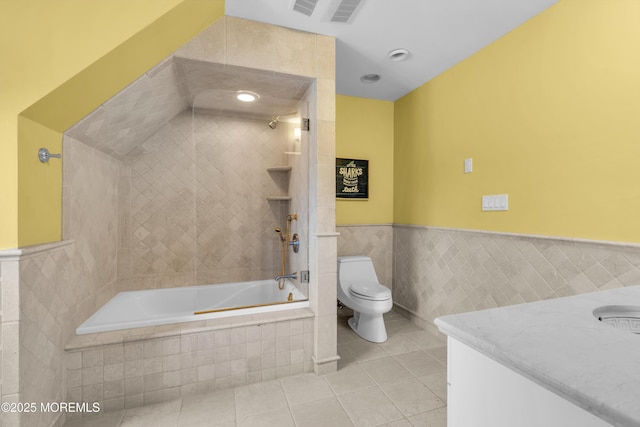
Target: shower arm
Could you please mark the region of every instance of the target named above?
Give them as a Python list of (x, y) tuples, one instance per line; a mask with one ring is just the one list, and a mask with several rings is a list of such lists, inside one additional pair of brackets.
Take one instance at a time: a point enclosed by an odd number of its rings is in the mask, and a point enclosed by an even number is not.
[(281, 115), (276, 116), (272, 118), (268, 125), (271, 129), (276, 129), (278, 125), (280, 122), (280, 118), (289, 116), (298, 115), (298, 112), (291, 112), (293, 113), (289, 113)]

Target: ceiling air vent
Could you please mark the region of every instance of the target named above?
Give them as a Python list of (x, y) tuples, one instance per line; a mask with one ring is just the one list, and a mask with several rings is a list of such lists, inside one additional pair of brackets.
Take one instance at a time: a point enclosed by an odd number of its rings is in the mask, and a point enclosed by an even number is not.
[(292, 9), (305, 15), (311, 16), (317, 4), (318, 0), (293, 0), (292, 5)]
[(341, 0), (332, 17), (331, 22), (345, 23), (349, 23), (353, 18), (356, 11), (362, 2), (362, 0)]

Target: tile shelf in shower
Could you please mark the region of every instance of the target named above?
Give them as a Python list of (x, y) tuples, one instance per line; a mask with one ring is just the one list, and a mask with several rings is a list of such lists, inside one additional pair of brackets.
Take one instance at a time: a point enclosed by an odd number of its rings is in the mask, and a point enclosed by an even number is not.
[(293, 169), (292, 168), (291, 166), (277, 166), (275, 167), (266, 168), (268, 172), (285, 173), (289, 172)]
[[(266, 168), (269, 173), (284, 174), (288, 173), (292, 170), (292, 166), (277, 166), (273, 167)], [(267, 199), (269, 201), (285, 201), (287, 202), (291, 200), (291, 196), (268, 196)]]

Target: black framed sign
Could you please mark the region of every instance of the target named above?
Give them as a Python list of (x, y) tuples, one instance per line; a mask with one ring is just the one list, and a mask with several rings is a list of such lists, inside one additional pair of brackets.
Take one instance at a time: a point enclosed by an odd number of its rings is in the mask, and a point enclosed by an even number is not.
[(336, 158), (336, 197), (348, 199), (368, 199), (368, 160)]

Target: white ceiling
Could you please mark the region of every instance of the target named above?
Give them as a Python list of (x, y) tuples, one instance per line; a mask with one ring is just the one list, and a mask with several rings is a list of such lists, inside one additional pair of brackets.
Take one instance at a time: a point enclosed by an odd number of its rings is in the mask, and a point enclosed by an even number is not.
[[(336, 37), (336, 89), (339, 94), (394, 101), (486, 46), (560, 0), (363, 0), (350, 23), (330, 23), (331, 16), (341, 0), (319, 0), (312, 15), (307, 16), (291, 9), (293, 0), (226, 0), (226, 14), (272, 24)], [(409, 58), (401, 62), (392, 61), (386, 57), (390, 50), (404, 48), (411, 52)], [(381, 78), (377, 83), (364, 83), (360, 81), (360, 76), (372, 73), (380, 74)]]

